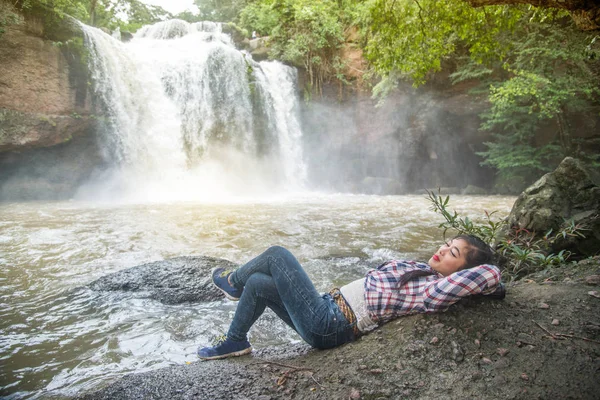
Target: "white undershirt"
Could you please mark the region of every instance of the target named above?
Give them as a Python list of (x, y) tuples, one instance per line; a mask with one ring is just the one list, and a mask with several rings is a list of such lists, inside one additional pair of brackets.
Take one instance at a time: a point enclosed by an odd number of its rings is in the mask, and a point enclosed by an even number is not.
[(376, 328), (378, 326), (371, 319), (367, 310), (364, 293), (364, 286), (365, 278), (361, 278), (341, 287), (340, 291), (356, 316), (358, 329), (362, 332), (365, 333)]

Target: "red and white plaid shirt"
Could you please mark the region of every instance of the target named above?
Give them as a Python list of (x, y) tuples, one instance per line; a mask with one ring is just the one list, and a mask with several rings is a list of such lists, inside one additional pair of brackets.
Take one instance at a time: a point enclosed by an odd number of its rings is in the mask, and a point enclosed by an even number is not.
[(464, 297), (476, 294), (490, 294), (495, 290), (501, 279), (500, 270), (494, 265), (484, 265), (459, 271), (445, 277), (432, 269), (428, 264), (414, 261), (391, 260), (368, 272), (364, 284), (367, 309), (373, 321), (380, 324), (402, 315), (443, 311)]

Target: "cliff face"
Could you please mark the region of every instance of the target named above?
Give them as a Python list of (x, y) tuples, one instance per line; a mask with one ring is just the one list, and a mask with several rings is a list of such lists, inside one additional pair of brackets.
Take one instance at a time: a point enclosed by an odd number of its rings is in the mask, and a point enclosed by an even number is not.
[(3, 72), (0, 76), (0, 151), (18, 150), (55, 145), (70, 140), (73, 136), (82, 135), (89, 129), (91, 108), (80, 60), (75, 60), (75, 56), (63, 50), (52, 41), (44, 38), (45, 33), (42, 24), (32, 17), (26, 17), (24, 24), (10, 25), (0, 41), (0, 60)]
[[(24, 15), (21, 24), (8, 25), (0, 41), (0, 63), (2, 70), (0, 77), (0, 172), (0, 199), (69, 197), (77, 184), (88, 175), (99, 160), (93, 138), (95, 121), (92, 115), (91, 97), (88, 92), (87, 75), (83, 51), (81, 34), (67, 17), (60, 19), (44, 10), (33, 8)], [(40, 163), (41, 159), (53, 159), (47, 169)], [(77, 157), (83, 151), (89, 153), (84, 157)], [(53, 174), (44, 174), (50, 168)]]

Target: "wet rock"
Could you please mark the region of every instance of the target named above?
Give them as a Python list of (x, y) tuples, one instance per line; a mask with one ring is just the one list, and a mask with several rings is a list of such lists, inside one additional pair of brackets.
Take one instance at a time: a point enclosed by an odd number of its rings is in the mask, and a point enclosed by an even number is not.
[(212, 268), (221, 267), (230, 269), (238, 266), (227, 260), (210, 257), (201, 256), (197, 257), (181, 257), (145, 264), (120, 271), (102, 277), (88, 285), (94, 291), (121, 291), (138, 293), (142, 296), (154, 299), (166, 304), (177, 304), (185, 302), (211, 301), (223, 298), (222, 292), (215, 288), (211, 281), (210, 275)]
[(581, 237), (577, 235), (568, 235), (553, 242), (549, 250), (556, 253), (564, 249), (580, 254), (590, 256), (595, 254), (600, 246), (600, 188), (592, 175), (579, 160), (567, 157), (560, 164), (554, 172), (545, 175), (522, 193), (516, 201), (508, 218), (509, 226), (523, 228), (543, 236), (548, 231), (558, 232), (572, 221), (577, 224), (586, 226), (585, 237)]

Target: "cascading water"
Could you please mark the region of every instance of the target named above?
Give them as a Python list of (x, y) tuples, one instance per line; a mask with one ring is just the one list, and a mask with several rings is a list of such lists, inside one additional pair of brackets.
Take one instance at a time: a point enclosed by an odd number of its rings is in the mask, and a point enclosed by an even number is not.
[(295, 90), (296, 70), (277, 62), (256, 62), (247, 54), (236, 49), (229, 35), (223, 33), (220, 24), (208, 22), (191, 24), (180, 20), (171, 20), (142, 28), (129, 43), (123, 43), (95, 28), (83, 26), (95, 92), (104, 115), (101, 139), (107, 162), (113, 167), (92, 186), (96, 198), (99, 183), (103, 192), (113, 196), (117, 194), (107, 189), (116, 189), (118, 193), (145, 199), (212, 199), (217, 195), (255, 195), (296, 191), (302, 188), (306, 175), (306, 169), (302, 159), (301, 130), (296, 114), (298, 105)]

